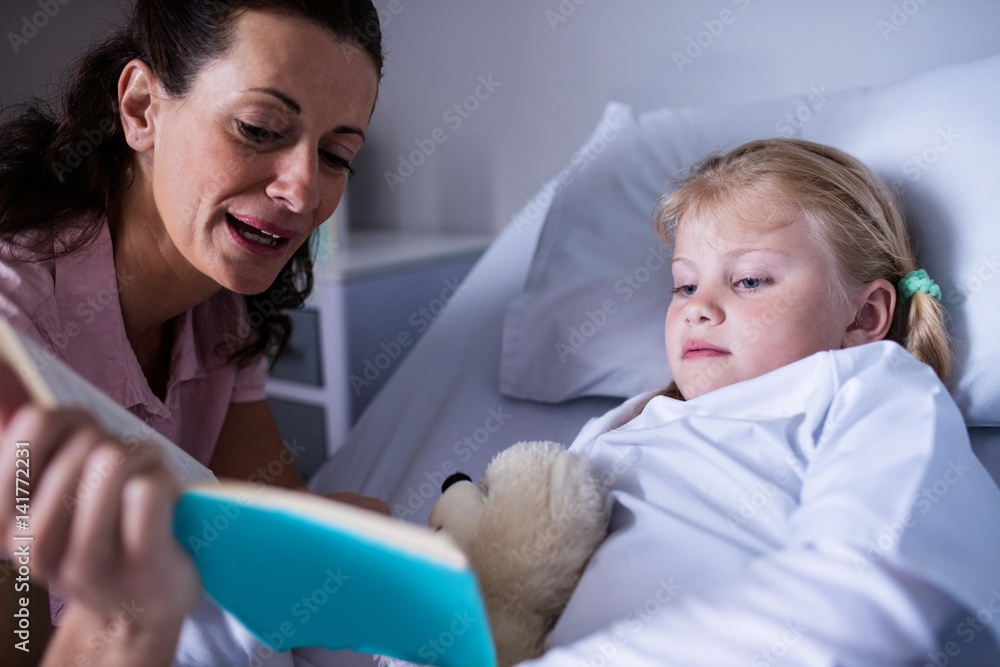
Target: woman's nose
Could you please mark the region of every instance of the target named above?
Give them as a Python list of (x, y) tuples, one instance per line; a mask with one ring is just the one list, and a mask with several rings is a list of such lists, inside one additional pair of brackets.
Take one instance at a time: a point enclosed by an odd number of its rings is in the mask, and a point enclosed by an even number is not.
[(280, 163), (277, 176), (268, 187), (268, 193), (272, 198), (283, 200), (289, 208), (298, 213), (309, 213), (318, 207), (320, 200), (320, 169), (318, 153), (312, 150), (298, 149), (285, 155)]

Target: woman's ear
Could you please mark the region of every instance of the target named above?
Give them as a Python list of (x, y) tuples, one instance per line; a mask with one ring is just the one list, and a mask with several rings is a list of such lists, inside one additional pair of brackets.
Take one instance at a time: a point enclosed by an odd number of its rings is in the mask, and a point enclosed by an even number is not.
[(121, 122), (127, 143), (136, 151), (142, 153), (150, 150), (154, 147), (155, 114), (158, 107), (156, 93), (158, 83), (152, 71), (144, 61), (133, 58), (122, 70), (118, 84), (118, 96)]
[(855, 346), (884, 339), (889, 331), (892, 321), (896, 303), (896, 291), (890, 282), (884, 279), (878, 279), (864, 286), (856, 302), (859, 306), (854, 320), (845, 331), (842, 348)]

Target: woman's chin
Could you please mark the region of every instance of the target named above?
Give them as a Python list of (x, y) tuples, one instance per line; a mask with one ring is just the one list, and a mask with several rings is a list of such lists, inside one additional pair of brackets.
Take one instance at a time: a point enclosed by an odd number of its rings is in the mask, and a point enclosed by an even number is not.
[(277, 276), (264, 276), (256, 275), (250, 276), (228, 275), (220, 277), (217, 281), (220, 286), (235, 293), (243, 295), (257, 295), (269, 290)]

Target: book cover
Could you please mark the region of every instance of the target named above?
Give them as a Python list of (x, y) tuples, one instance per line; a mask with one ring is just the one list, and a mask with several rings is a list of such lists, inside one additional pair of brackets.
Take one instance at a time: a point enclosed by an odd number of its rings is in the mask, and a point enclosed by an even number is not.
[(154, 444), (185, 486), (174, 512), (174, 534), (196, 562), (206, 592), (268, 646), (279, 652), (301, 647), (348, 649), (443, 667), (495, 667), (496, 663), (487, 617), (475, 577), (463, 553), (446, 535), (329, 499), (263, 485), (216, 480), (211, 471), (103, 393), (0, 316), (0, 357), (16, 370), (35, 401), (46, 407), (73, 406), (88, 410), (106, 430), (128, 443), (142, 441)]
[(446, 535), (335, 501), (288, 490), (225, 481), (214, 486), (200, 485), (186, 489), (175, 512), (175, 533), (197, 563), (206, 590), (263, 642), (278, 651), (302, 647), (344, 648), (402, 659), (413, 663), (457, 667), (494, 667), (496, 663), (487, 617), (475, 577), (463, 553)]

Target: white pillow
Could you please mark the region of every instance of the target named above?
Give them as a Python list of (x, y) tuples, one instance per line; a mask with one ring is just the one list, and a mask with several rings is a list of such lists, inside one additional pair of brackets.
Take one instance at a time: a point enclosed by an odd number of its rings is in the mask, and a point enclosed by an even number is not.
[(627, 397), (670, 382), (663, 344), (663, 321), (670, 296), (669, 259), (652, 229), (653, 209), (671, 177), (683, 177), (691, 165), (713, 152), (725, 151), (751, 139), (780, 135), (800, 137), (841, 148), (863, 161), (901, 192), (922, 264), (941, 286), (955, 342), (956, 362), (952, 390), (969, 426), (1000, 425), (1000, 346), (994, 333), (1000, 326), (1000, 218), (1000, 124), (994, 120), (1000, 101), (1000, 56), (922, 74), (892, 85), (832, 94), (823, 91), (738, 106), (654, 111), (637, 117), (620, 104), (610, 105), (589, 144), (608, 127), (609, 117), (632, 118), (586, 167), (578, 152), (565, 170), (573, 175), (551, 205), (523, 294), (510, 304), (505, 321), (500, 393), (516, 398), (552, 402), (593, 395)]

